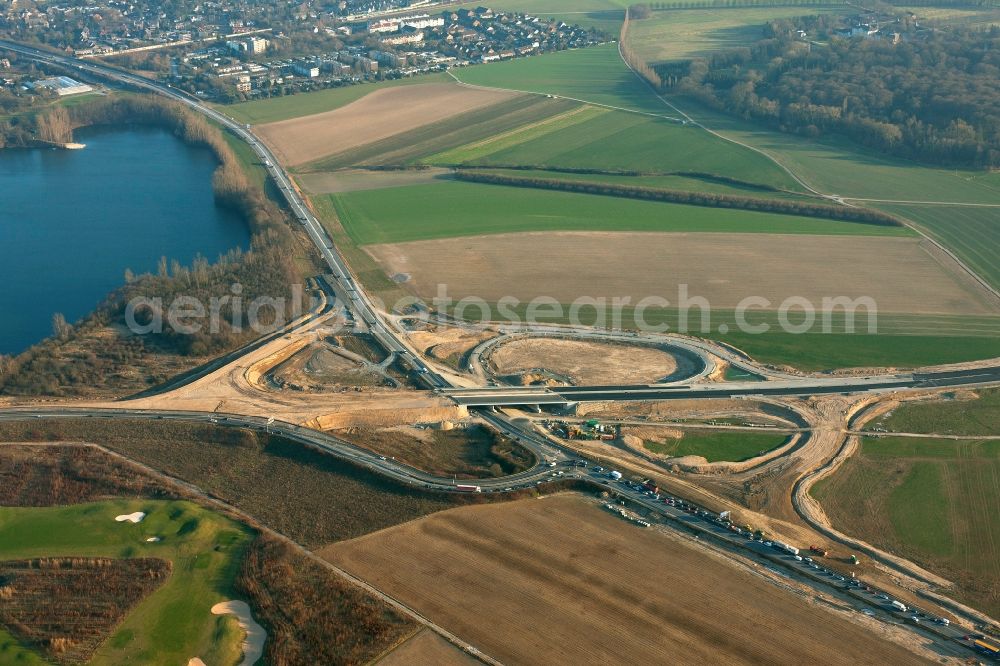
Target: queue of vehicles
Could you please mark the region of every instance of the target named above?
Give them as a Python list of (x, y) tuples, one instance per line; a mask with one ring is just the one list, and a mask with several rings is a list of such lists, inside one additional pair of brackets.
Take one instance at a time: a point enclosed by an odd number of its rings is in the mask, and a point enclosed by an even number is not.
[[(1000, 648), (997, 639), (981, 634), (969, 635), (957, 627), (952, 627), (949, 619), (906, 604), (851, 574), (846, 575), (822, 565), (813, 558), (828, 557), (829, 551), (820, 545), (811, 545), (805, 555), (798, 547), (778, 540), (769, 540), (763, 532), (748, 525), (741, 527), (734, 524), (729, 517), (729, 512), (713, 513), (685, 500), (661, 493), (652, 481), (632, 481), (613, 470), (602, 474), (596, 466), (591, 472), (617, 484), (620, 495), (628, 499), (633, 499), (670, 517), (687, 521), (698, 520), (703, 523), (700, 528), (731, 542), (740, 537), (739, 545), (759, 555), (772, 560), (776, 557), (784, 560), (784, 565), (802, 574), (841, 589), (858, 599), (879, 607), (891, 619), (924, 627), (938, 635), (958, 642), (980, 654), (1000, 661)], [(865, 607), (860, 612), (874, 617), (874, 610)], [(849, 561), (855, 565), (860, 562), (856, 555), (849, 555)], [(686, 517), (677, 511), (689, 514), (691, 518)]]

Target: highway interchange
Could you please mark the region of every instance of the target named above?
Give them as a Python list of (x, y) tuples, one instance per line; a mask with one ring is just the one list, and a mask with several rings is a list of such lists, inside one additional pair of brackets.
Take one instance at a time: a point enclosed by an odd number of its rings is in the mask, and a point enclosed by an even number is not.
[[(345, 295), (344, 302), (359, 328), (365, 329), (389, 352), (403, 359), (421, 383), (458, 403), (473, 408), (480, 417), (533, 452), (538, 462), (533, 468), (511, 476), (475, 481), (484, 493), (518, 490), (557, 480), (583, 480), (639, 506), (675, 526), (681, 526), (784, 576), (791, 576), (851, 604), (858, 610), (892, 623), (906, 623), (909, 629), (925, 635), (948, 639), (971, 650), (962, 629), (933, 622), (931, 618), (891, 611), (886, 600), (843, 578), (733, 532), (701, 508), (668, 503), (627, 480), (616, 481), (590, 467), (576, 466), (582, 456), (494, 410), (504, 406), (570, 405), (585, 401), (619, 401), (776, 396), (805, 396), (826, 393), (857, 393), (981, 385), (1000, 382), (1000, 367), (960, 371), (843, 378), (805, 378), (782, 375), (769, 382), (739, 382), (698, 386), (689, 384), (628, 386), (538, 387), (516, 388), (504, 387), (460, 388), (420, 357), (359, 286), (336, 247), (267, 146), (246, 127), (190, 95), (154, 81), (99, 64), (0, 40), (0, 47), (35, 60), (72, 69), (163, 95), (205, 115), (250, 145), (276, 183), (294, 216), (301, 223), (329, 268), (335, 292)], [(354, 445), (329, 434), (290, 423), (234, 414), (145, 410), (56, 407), (0, 410), (0, 420), (83, 418), (174, 419), (267, 430), (413, 487), (445, 492), (459, 492), (453, 479), (435, 476)], [(588, 331), (573, 331), (569, 333), (586, 336)]]

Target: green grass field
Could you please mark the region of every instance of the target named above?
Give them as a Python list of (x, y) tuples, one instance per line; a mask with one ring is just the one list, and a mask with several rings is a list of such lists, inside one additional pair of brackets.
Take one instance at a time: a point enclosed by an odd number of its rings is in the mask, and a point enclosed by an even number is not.
[(582, 194), (471, 183), (443, 181), (434, 184), (361, 191), (329, 195), (345, 230), (358, 245), (514, 232), (564, 230), (591, 231), (724, 232), (895, 236), (912, 234), (908, 229), (766, 213), (691, 206)]
[[(762, 155), (716, 138), (692, 126), (683, 126), (671, 121), (622, 112), (606, 111), (589, 114), (578, 122), (558, 123), (528, 130), (521, 136), (510, 134), (501, 145), (481, 145), (478, 151), (472, 148), (465, 149), (470, 156), (465, 162), (472, 165), (577, 168), (612, 170), (630, 170), (654, 173), (668, 173), (678, 171), (706, 173), (725, 176), (778, 188), (794, 190), (800, 189), (788, 175)], [(450, 162), (442, 157), (439, 162)]]
[(966, 394), (953, 399), (949, 396), (937, 401), (924, 401), (902, 404), (889, 414), (869, 424), (867, 429), (879, 426), (892, 432), (915, 433), (923, 433), (970, 436), (1000, 435), (1000, 389), (985, 389), (978, 392), (979, 399), (970, 399)]
[(23, 646), (12, 636), (2, 628), (0, 628), (0, 664), (7, 666), (38, 666), (48, 664), (39, 654)]
[(217, 109), (240, 122), (254, 124), (261, 124), (329, 111), (345, 105), (381, 88), (403, 85), (442, 82), (447, 79), (444, 74), (432, 74), (371, 84), (352, 85), (293, 95), (227, 105), (216, 105)]
[(1000, 611), (1000, 441), (919, 439), (896, 437), (866, 438), (859, 452), (834, 475), (816, 485), (813, 492), (837, 528), (913, 560), (956, 582), (958, 597), (993, 615)]
[(749, 46), (762, 39), (764, 26), (769, 21), (777, 19), (831, 13), (850, 13), (850, 7), (832, 4), (828, 6), (732, 7), (728, 8), (659, 10), (653, 12), (651, 18), (631, 22), (628, 40), (633, 50), (648, 62), (655, 63), (705, 57), (715, 52)]
[(932, 335), (896, 334), (837, 334), (811, 333), (799, 335), (775, 330), (759, 335), (736, 332), (711, 336), (741, 349), (763, 363), (792, 366), (804, 371), (818, 371), (850, 367), (890, 367), (913, 368), (948, 363), (956, 363), (994, 357), (1000, 354), (1000, 339), (994, 336), (969, 337), (958, 333), (948, 334), (945, 330)]
[(685, 430), (682, 438), (665, 442), (645, 441), (643, 447), (657, 454), (671, 457), (692, 456), (702, 456), (709, 462), (718, 462), (722, 461), (737, 462), (751, 458), (782, 445), (787, 439), (784, 435), (769, 433), (726, 432), (709, 430)]
[(589, 48), (563, 51), (498, 63), (468, 67), (452, 72), (460, 81), (476, 85), (563, 96), (598, 104), (658, 115), (673, 115), (671, 111), (651, 93), (645, 83), (628, 70), (619, 56), (616, 43)]
[[(252, 534), (246, 528), (187, 501), (117, 500), (60, 507), (34, 508), (0, 508), (0, 559), (70, 556), (136, 557), (141, 556), (167, 559), (173, 563), (173, 572), (164, 584), (144, 600), (131, 612), (112, 637), (96, 652), (91, 664), (148, 663), (186, 663), (190, 657), (201, 656), (208, 659), (222, 651), (233, 653), (233, 646), (216, 646), (220, 624), (209, 610), (216, 602), (232, 598), (232, 588), (242, 554)], [(139, 524), (115, 522), (115, 515), (144, 511), (148, 516)], [(6, 660), (20, 649), (15, 646), (4, 649), (9, 637), (0, 636), (0, 660), (4, 663), (29, 663)], [(241, 637), (223, 627), (223, 635), (234, 641)], [(160, 543), (146, 543), (149, 536), (160, 536)]]
[(930, 206), (902, 205), (879, 205), (882, 209), (913, 222), (930, 236), (950, 249), (981, 277), (997, 288), (1000, 287), (1000, 205), (994, 207)]

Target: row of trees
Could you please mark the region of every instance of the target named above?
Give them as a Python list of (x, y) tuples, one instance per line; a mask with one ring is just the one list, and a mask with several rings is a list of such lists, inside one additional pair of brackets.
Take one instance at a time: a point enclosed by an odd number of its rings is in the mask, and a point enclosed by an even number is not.
[(545, 171), (559, 173), (593, 175), (626, 176), (675, 176), (694, 179), (746, 189), (768, 192), (777, 192), (784, 191), (771, 185), (761, 184), (721, 175), (703, 172), (691, 171), (669, 171), (606, 169), (579, 167), (565, 167), (552, 165), (500, 164), (478, 165), (456, 163), (449, 166), (467, 171), (480, 170), (487, 170), (491, 171), (499, 169), (515, 171)]
[[(1000, 26), (984, 30), (965, 29), (905, 32), (902, 42), (885, 39), (843, 39), (832, 36), (827, 46), (820, 46), (799, 41), (794, 34), (800, 28), (812, 34), (833, 31), (816, 18), (769, 23), (766, 37), (753, 46), (678, 65), (666, 65), (657, 69), (665, 83), (712, 106), (749, 119), (761, 120), (786, 131), (812, 136), (835, 132), (880, 151), (940, 164), (995, 167), (1000, 164)], [(908, 30), (905, 20), (892, 29)]]
[(651, 16), (650, 5), (640, 4), (627, 7), (619, 38), (619, 46), (622, 57), (630, 68), (656, 89), (660, 89), (663, 83), (657, 71), (631, 48), (628, 42), (628, 34), (632, 20), (643, 20)]
[(666, 202), (707, 207), (726, 208), (823, 218), (884, 226), (902, 226), (898, 219), (884, 212), (868, 209), (780, 199), (771, 199), (701, 192), (661, 189), (651, 187), (620, 184), (517, 176), (501, 174), (460, 170), (454, 175), (457, 179), (474, 182), (555, 190)]

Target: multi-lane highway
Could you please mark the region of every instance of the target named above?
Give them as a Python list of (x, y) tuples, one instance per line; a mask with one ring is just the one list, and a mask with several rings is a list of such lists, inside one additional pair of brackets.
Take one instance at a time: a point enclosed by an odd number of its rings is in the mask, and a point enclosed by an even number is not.
[(758, 396), (805, 396), (825, 394), (846, 394), (967, 386), (1000, 382), (1000, 366), (970, 370), (838, 378), (806, 378), (760, 382), (729, 382), (697, 385), (679, 384), (624, 385), (608, 386), (447, 388), (438, 392), (461, 404), (471, 407), (531, 405), (569, 405), (574, 403), (592, 401), (632, 401), (753, 397)]

